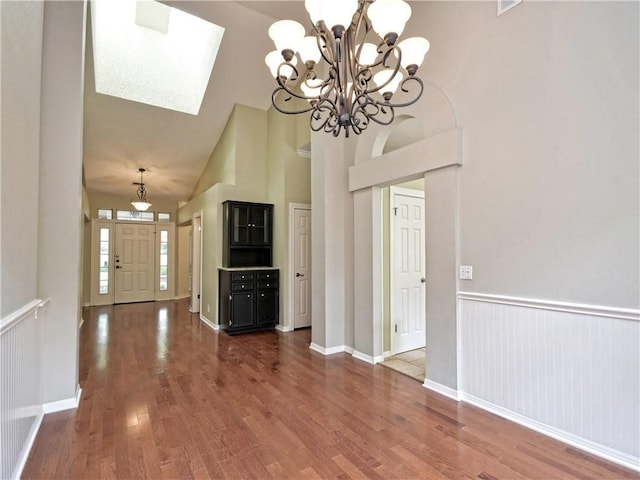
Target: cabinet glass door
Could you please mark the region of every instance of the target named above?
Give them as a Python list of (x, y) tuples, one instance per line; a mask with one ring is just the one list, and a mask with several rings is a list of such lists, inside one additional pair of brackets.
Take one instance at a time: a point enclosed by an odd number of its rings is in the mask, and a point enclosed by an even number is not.
[(270, 207), (253, 206), (251, 210), (251, 222), (252, 226), (251, 233), (251, 244), (261, 246), (270, 244)]
[(251, 229), (250, 226), (251, 222), (250, 211), (250, 206), (233, 206), (231, 210), (230, 220), (231, 224), (231, 244), (236, 245), (246, 245), (250, 244)]

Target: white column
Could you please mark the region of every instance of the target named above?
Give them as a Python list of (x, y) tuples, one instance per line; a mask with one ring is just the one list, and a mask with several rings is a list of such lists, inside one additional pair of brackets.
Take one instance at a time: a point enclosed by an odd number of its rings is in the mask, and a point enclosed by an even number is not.
[(312, 346), (327, 353), (341, 350), (348, 342), (347, 326), (351, 324), (352, 310), (352, 302), (351, 298), (353, 271), (352, 245), (353, 231), (352, 221), (353, 201), (348, 189), (347, 170), (352, 158), (350, 145), (342, 138), (335, 138), (328, 133), (312, 133), (311, 175), (313, 212), (312, 217)]
[(44, 328), (44, 378), (43, 391), (45, 403), (75, 398), (78, 382), (78, 327), (81, 316), (81, 241), (83, 221), (82, 201), (83, 115), (83, 86), (86, 3), (74, 1), (45, 3), (42, 79), (41, 116), (41, 146), (38, 251), (38, 295), (44, 299), (50, 299), (47, 321)]

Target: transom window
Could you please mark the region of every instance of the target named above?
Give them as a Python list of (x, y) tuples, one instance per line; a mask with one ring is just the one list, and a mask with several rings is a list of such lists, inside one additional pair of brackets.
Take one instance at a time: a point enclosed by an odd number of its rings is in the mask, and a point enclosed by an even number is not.
[(109, 220), (113, 218), (113, 210), (111, 209), (98, 209), (98, 218), (101, 219), (107, 219)]
[(145, 221), (153, 222), (155, 220), (153, 212), (144, 212), (124, 210), (117, 210), (117, 220)]

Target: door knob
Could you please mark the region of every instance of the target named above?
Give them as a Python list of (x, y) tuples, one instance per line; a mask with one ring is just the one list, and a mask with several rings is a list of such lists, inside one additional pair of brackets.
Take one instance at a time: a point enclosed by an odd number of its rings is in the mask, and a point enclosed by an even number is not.
[(116, 265), (115, 267), (116, 269), (120, 269), (123, 268), (119, 265)]
[(426, 283), (426, 278), (422, 277), (424, 278), (421, 278), (421, 283)]
[(298, 273), (296, 273), (296, 277), (302, 277), (305, 275)]

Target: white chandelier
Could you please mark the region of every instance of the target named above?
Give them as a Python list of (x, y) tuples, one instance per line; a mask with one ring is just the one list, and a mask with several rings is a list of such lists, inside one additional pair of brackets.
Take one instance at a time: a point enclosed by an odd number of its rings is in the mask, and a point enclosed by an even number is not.
[[(423, 81), (415, 75), (430, 46), (426, 39), (419, 37), (408, 38), (401, 42), (397, 41), (411, 15), (411, 7), (404, 0), (305, 0), (305, 7), (310, 16), (315, 35), (305, 36), (305, 28), (297, 22), (290, 20), (277, 21), (268, 29), (277, 49), (266, 56), (265, 61), (278, 85), (272, 95), (272, 103), (279, 112), (287, 114), (311, 113), (311, 130), (330, 132), (337, 137), (344, 128), (345, 137), (349, 137), (349, 130), (359, 135), (372, 121), (382, 125), (389, 125), (395, 117), (395, 108), (411, 105), (419, 99), (423, 91)], [(324, 79), (315, 69), (321, 57), (326, 61)], [(296, 51), (306, 69), (302, 77), (296, 67), (298, 62)], [(293, 99), (305, 99), (304, 105)]]
[(131, 205), (138, 211), (145, 211), (153, 205), (147, 200), (147, 194), (144, 182), (143, 181), (143, 175), (146, 170), (142, 168), (137, 169), (140, 173), (140, 182), (133, 182), (133, 185), (137, 185), (136, 191), (137, 199), (131, 201)]

